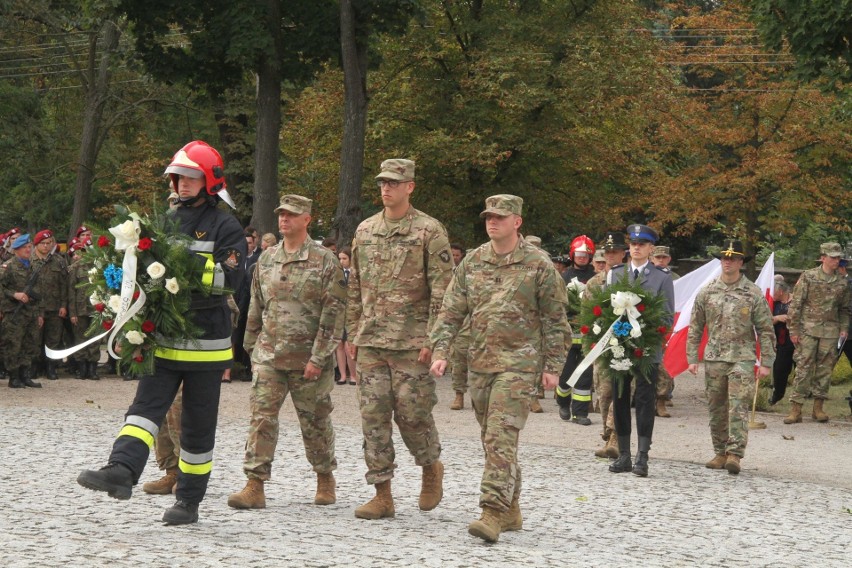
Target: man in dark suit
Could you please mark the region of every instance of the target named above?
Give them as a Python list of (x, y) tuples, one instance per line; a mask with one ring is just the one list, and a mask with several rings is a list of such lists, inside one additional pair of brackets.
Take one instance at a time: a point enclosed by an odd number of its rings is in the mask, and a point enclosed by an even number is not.
[[(659, 365), (662, 359), (662, 346), (654, 355), (654, 364), (646, 376), (641, 375), (637, 370), (633, 371), (636, 381), (634, 400), (636, 412), (636, 423), (638, 438), (638, 453), (636, 462), (632, 465), (630, 448), (631, 430), (630, 377), (626, 381), (621, 390), (613, 388), (614, 395), (613, 410), (619, 449), (619, 458), (608, 467), (612, 473), (632, 472), (643, 477), (648, 476), (648, 452), (650, 448), (654, 424), (656, 400), (656, 384)], [(649, 261), (658, 237), (658, 233), (648, 226), (637, 224), (630, 224), (627, 229), (630, 242), (629, 250), (630, 258), (629, 262), (613, 267), (607, 276), (607, 284), (619, 281), (626, 273), (631, 282), (639, 280), (644, 290), (665, 296), (668, 315), (663, 323), (669, 328), (672, 323), (674, 308), (674, 294), (672, 276)]]
[(253, 278), (254, 266), (259, 258), (262, 251), (258, 244), (258, 233), (251, 225), (244, 229), (247, 248), (247, 253), (244, 263), (245, 277), (242, 286), (234, 292), (234, 298), (240, 313), (232, 338), (232, 342), (234, 350), (234, 361), (242, 364), (246, 370), (239, 378), (245, 381), (252, 381), (251, 358), (245, 350), (243, 344), (246, 328), (247, 317), (250, 300), (250, 292)]

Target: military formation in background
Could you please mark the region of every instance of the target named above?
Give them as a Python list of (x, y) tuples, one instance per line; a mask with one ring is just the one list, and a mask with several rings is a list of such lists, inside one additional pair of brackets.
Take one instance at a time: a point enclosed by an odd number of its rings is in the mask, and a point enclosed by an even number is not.
[[(224, 187), (221, 158), (206, 144), (194, 141), (179, 151), (167, 169), (172, 181), (168, 204), (187, 232), (203, 224), (215, 257), (230, 276), (234, 297), (200, 301), (198, 310), (210, 312), (203, 341), (223, 349), (188, 354), (184, 360), (157, 359), (154, 376), (144, 377), (105, 467), (80, 473), (79, 484), (119, 499), (129, 498), (153, 446), (163, 478), (144, 484), (146, 494), (176, 494), (177, 501), (162, 517), (166, 524), (194, 523), (209, 480), (220, 384), (231, 382), (233, 362), (241, 363), (238, 378), (251, 381), (249, 426), (243, 465), (247, 485), (226, 500), (235, 509), (265, 508), (264, 483), (271, 478), (278, 437), (278, 414), (289, 393), (296, 409), (307, 459), (317, 476), (316, 505), (329, 505), (337, 501), (335, 435), (331, 419), (333, 385), (356, 385), (361, 415), (366, 483), (375, 486), (376, 496), (353, 511), (357, 518), (373, 520), (396, 516), (391, 483), (398, 462), (392, 439), (393, 422), (422, 474), (418, 508), (429, 512), (442, 503), (444, 468), (433, 408), (437, 402), (436, 378), (451, 374), (454, 410), (464, 410), (466, 394), (480, 428), (485, 461), (479, 495), (480, 517), (468, 524), (469, 533), (490, 543), (523, 526), (518, 440), (530, 412), (541, 412), (546, 390), (553, 389), (559, 416), (569, 427), (593, 425), (592, 414), (599, 413), (603, 445), (593, 455), (610, 459), (609, 472), (647, 476), (655, 418), (669, 418), (675, 383), (660, 363), (663, 345), (656, 347), (650, 372), (632, 370), (622, 389), (614, 389), (609, 369), (600, 359), (586, 367), (572, 387), (568, 381), (585, 358), (578, 319), (582, 303), (621, 278), (665, 299), (664, 324), (670, 328), (674, 314), (672, 255), (653, 228), (639, 223), (608, 233), (597, 243), (585, 234), (572, 238), (566, 256), (549, 256), (536, 236), (523, 234), (523, 199), (507, 193), (488, 197), (482, 215), (489, 241), (471, 250), (451, 241), (442, 223), (410, 205), (415, 185), (415, 162), (405, 159), (385, 159), (376, 178), (384, 209), (359, 225), (350, 248), (326, 239), (320, 245), (308, 235), (313, 201), (301, 195), (284, 195), (277, 210), (281, 244), (275, 235), (240, 228), (234, 217), (214, 208)], [(832, 369), (841, 350), (850, 358), (852, 291), (842, 247), (835, 242), (821, 245), (819, 266), (803, 273), (793, 289), (777, 274), (772, 311), (760, 289), (741, 273), (747, 258), (741, 242), (729, 239), (720, 246), (721, 275), (697, 293), (686, 347), (690, 372), (697, 373), (703, 331), (708, 332), (703, 356), (713, 457), (705, 467), (739, 474), (748, 439), (748, 408), (759, 378), (773, 374), (772, 405), (790, 393), (791, 410), (785, 424), (802, 422), (802, 405), (812, 397), (814, 420), (828, 422), (823, 406)], [(0, 362), (12, 388), (41, 387), (34, 377), (57, 378), (57, 362), (44, 358), (44, 350), (83, 342), (95, 309), (81, 286), (91, 268), (81, 259), (92, 232), (82, 225), (61, 254), (49, 228), (30, 236), (15, 228), (0, 236)], [(77, 378), (97, 380), (101, 348), (96, 343), (71, 355), (66, 363)], [(635, 462), (631, 448), (634, 409), (637, 434)], [(753, 365), (759, 347), (761, 367)]]

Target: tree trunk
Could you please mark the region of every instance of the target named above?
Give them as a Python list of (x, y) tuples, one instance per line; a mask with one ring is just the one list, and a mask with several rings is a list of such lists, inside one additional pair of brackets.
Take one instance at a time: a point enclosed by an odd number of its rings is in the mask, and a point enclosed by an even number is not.
[(340, 246), (348, 246), (361, 219), (361, 188), (362, 184), (367, 110), (367, 93), (366, 86), (367, 64), (367, 49), (366, 42), (359, 42), (356, 33), (356, 15), (351, 0), (341, 0), (341, 46), (344, 77), (344, 122), (340, 166), (340, 172), (337, 208), (333, 225), (333, 234)]
[(261, 234), (268, 232), (277, 233), (277, 224), (274, 210), (279, 203), (278, 184), (279, 140), (281, 125), (281, 56), (280, 8), (279, 0), (266, 0), (267, 14), (266, 24), (274, 44), (274, 52), (263, 57), (258, 67), (257, 76), (257, 141), (255, 151), (255, 180), (251, 224)]
[[(97, 70), (94, 66), (94, 57), (89, 57), (92, 64), (87, 71), (84, 86), (86, 102), (75, 186), (75, 193), (69, 240), (79, 225), (83, 224), (89, 212), (89, 204), (97, 159), (101, 145), (105, 136), (103, 120), (104, 111), (108, 96), (111, 58), (117, 48), (121, 30), (112, 22), (107, 22), (104, 27), (103, 50)], [(91, 38), (90, 48), (92, 55), (97, 47), (97, 34)]]
[(246, 148), (246, 135), (249, 123), (248, 117), (243, 111), (235, 115), (229, 110), (227, 101), (220, 97), (212, 97), (211, 100), (214, 111), (214, 115), (219, 133), (219, 143), (217, 147), (222, 155), (225, 166), (225, 177), (228, 191), (237, 206), (236, 217), (244, 224), (249, 223), (252, 213), (251, 207), (252, 199), (251, 195), (243, 195), (240, 189), (251, 184), (253, 192), (253, 179), (249, 173), (238, 169), (235, 165), (246, 159), (250, 152)]

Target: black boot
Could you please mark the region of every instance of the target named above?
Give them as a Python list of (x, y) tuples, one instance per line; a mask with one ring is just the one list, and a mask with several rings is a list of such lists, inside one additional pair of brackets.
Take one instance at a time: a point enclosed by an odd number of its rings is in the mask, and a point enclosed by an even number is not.
[(33, 381), (32, 378), (32, 372), (30, 367), (22, 367), (20, 374), (21, 379), (20, 379), (24, 386), (34, 388), (42, 388), (42, 385)]
[(614, 473), (631, 472), (633, 467), (632, 464), (630, 448), (630, 436), (618, 436), (619, 457), (609, 466), (609, 471)]
[(87, 371), (87, 367), (85, 362), (77, 361), (73, 361), (73, 372), (76, 379), (83, 379), (87, 378), (86, 375)]
[(638, 437), (638, 452), (637, 459), (633, 466), (633, 473), (638, 476), (644, 477), (648, 477), (648, 454), (651, 444), (651, 438), (647, 437)]
[(49, 359), (46, 365), (47, 367), (46, 376), (48, 380), (57, 380), (58, 378), (56, 368), (57, 364), (55, 360)]
[(111, 463), (106, 466), (98, 470), (85, 470), (80, 473), (77, 479), (78, 484), (86, 488), (93, 490), (106, 492), (111, 497), (121, 500), (126, 500), (130, 498), (133, 484), (132, 473), (130, 469), (122, 464), (115, 463)]
[(24, 388), (25, 385), (21, 382), (20, 377), (20, 369), (13, 369), (9, 371), (9, 381), (8, 386), (11, 388)]
[(85, 362), (84, 364), (87, 368), (87, 378), (94, 380), (99, 380), (100, 378), (97, 372), (98, 363), (96, 362)]
[(162, 521), (168, 525), (179, 525), (190, 524), (198, 522), (198, 504), (187, 503), (181, 500), (177, 500), (175, 504), (164, 512)]

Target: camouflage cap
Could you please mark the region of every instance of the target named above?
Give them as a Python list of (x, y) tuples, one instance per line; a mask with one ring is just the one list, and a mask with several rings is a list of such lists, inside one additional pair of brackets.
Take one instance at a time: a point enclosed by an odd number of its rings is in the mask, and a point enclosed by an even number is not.
[(671, 257), (670, 250), (669, 246), (656, 246), (653, 250), (651, 257), (656, 257), (661, 256), (664, 257)]
[(820, 254), (831, 257), (843, 257), (843, 250), (840, 244), (836, 242), (830, 242), (821, 244), (820, 249)]
[(493, 214), (504, 217), (514, 214), (522, 217), (522, 212), (523, 198), (509, 194), (499, 194), (486, 198), (486, 209), (480, 215), (481, 219), (487, 214)]
[(592, 259), (593, 262), (605, 262), (606, 260), (604, 254), (604, 250), (600, 249), (598, 249), (594, 254), (593, 258)]
[(530, 244), (538, 248), (541, 248), (542, 242), (540, 237), (530, 235), (524, 237), (524, 240)]
[(382, 162), (380, 167), (382, 171), (374, 179), (384, 179), (400, 181), (413, 181), (415, 173), (415, 162), (407, 159), (389, 159)]
[(277, 214), (284, 210), (285, 210), (298, 215), (305, 214), (310, 214), (312, 209), (312, 200), (305, 197), (293, 194), (291, 194), (282, 196), (279, 207), (278, 207), (273, 211)]

